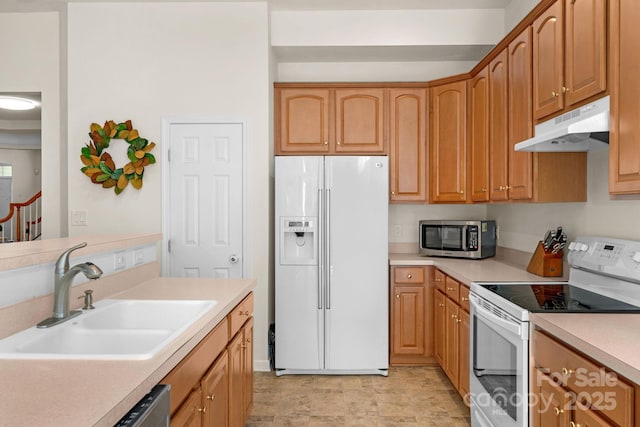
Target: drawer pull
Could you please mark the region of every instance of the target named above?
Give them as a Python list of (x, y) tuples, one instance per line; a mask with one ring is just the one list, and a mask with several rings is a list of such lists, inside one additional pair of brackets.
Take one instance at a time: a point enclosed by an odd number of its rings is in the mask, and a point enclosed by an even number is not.
[(462, 297), (462, 301), (469, 301), (469, 298), (467, 297)]
[(249, 316), (249, 311), (247, 310), (245, 311), (239, 311), (239, 315), (242, 316)]
[(456, 289), (452, 287), (447, 287), (447, 291), (453, 291)]
[(440, 277), (436, 277), (435, 280), (437, 282), (441, 282), (442, 281)]
[(563, 376), (568, 377), (566, 376), (571, 376), (574, 372), (574, 370), (565, 368), (562, 368), (562, 372)]
[(560, 407), (556, 407), (555, 409), (554, 407), (554, 413), (556, 416), (560, 416), (559, 415), (564, 413), (564, 410), (559, 408)]
[(444, 303), (440, 303), (439, 306), (439, 307), (443, 307), (446, 305)]
[(452, 319), (456, 319), (457, 317), (457, 315), (453, 314), (451, 316)]
[(411, 274), (407, 274), (407, 278), (410, 279), (413, 277)]

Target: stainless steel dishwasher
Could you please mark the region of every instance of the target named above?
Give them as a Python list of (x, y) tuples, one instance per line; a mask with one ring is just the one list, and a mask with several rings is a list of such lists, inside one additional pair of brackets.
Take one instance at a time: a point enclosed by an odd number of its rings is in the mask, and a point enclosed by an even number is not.
[(170, 385), (158, 384), (146, 395), (119, 421), (115, 425), (115, 427), (168, 427), (170, 415)]

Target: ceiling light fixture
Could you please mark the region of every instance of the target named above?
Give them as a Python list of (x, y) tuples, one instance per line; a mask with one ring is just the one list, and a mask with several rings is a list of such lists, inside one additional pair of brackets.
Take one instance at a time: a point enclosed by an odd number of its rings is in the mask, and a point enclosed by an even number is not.
[(27, 110), (34, 109), (38, 104), (37, 102), (32, 100), (23, 98), (7, 96), (0, 96), (0, 108), (4, 109), (13, 110)]

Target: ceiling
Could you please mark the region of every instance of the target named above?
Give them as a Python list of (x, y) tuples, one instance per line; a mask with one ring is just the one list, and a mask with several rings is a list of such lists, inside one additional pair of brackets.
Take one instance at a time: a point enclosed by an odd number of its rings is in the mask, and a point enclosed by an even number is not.
[[(268, 2), (272, 10), (381, 10), (424, 9), (487, 9), (504, 8), (513, 0), (257, 0)], [(67, 3), (98, 3), (119, 2), (123, 0), (1, 0), (0, 5), (0, 12), (15, 12), (54, 11), (59, 10)], [(131, 0), (133, 2), (190, 2), (194, 0)], [(257, 1), (255, 0), (195, 0), (200, 1)]]

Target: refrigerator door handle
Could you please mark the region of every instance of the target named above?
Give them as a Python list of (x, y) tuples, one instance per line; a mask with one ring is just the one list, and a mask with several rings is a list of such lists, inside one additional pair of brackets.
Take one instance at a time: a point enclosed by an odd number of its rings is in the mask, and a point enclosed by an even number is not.
[(323, 261), (324, 257), (323, 255), (324, 247), (323, 240), (322, 236), (324, 231), (322, 221), (323, 216), (322, 214), (324, 206), (323, 199), (323, 190), (319, 188), (318, 192), (318, 254), (317, 267), (318, 271), (317, 294), (317, 306), (320, 311), (323, 307), (322, 298), (323, 280), (324, 282)]
[(325, 275), (326, 285), (326, 299), (325, 301), (326, 309), (331, 309), (331, 255), (330, 251), (331, 241), (331, 190), (327, 188), (326, 193), (326, 234), (325, 232), (326, 239), (325, 244), (326, 248), (326, 271)]

